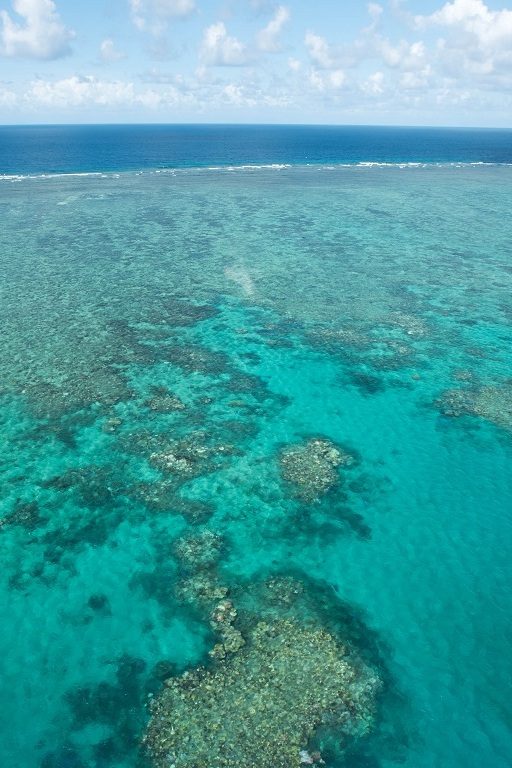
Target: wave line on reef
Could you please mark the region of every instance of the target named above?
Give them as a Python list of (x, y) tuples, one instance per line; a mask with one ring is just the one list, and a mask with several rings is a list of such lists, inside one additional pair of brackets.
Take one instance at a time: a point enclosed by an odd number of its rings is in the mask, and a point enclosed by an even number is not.
[(334, 171), (344, 169), (358, 169), (362, 170), (379, 168), (400, 169), (450, 169), (473, 168), (490, 168), (494, 167), (507, 168), (512, 167), (512, 163), (479, 161), (395, 161), (391, 162), (366, 160), (349, 163), (279, 163), (178, 167), (158, 168), (149, 168), (101, 171), (74, 171), (50, 172), (35, 174), (0, 174), (0, 181), (9, 182), (19, 182), (29, 180), (48, 180), (61, 178), (90, 177), (109, 179), (121, 178), (131, 175), (185, 175), (195, 173), (221, 173), (295, 170)]

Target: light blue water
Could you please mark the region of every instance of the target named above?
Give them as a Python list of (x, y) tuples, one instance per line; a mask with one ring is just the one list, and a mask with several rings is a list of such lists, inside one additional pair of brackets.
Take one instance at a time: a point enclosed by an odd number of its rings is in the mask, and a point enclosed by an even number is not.
[[(3, 682), (0, 763), (4, 768), (136, 766), (147, 694), (160, 690), (157, 662), (168, 659), (178, 670), (201, 662), (212, 642), (206, 622), (177, 600), (174, 589), (181, 567), (173, 546), (182, 533), (209, 527), (226, 538), (221, 570), (224, 582), (236, 585), (273, 572), (303, 572), (325, 587), (348, 615), (347, 633), (386, 681), (374, 734), (328, 765), (428, 768), (508, 768), (512, 761), (510, 685), (512, 675), (510, 566), (512, 479), (510, 207), (512, 203), (512, 170), (506, 167), (362, 167), (330, 169), (326, 167), (132, 174), (5, 181), (0, 185), (2, 274), (1, 455), (3, 480), (0, 656)], [(356, 453), (357, 466), (340, 471), (340, 484), (317, 503), (300, 503), (279, 476), (281, 447), (320, 434)], [(191, 434), (202, 451), (188, 476), (172, 475), (166, 487), (150, 455)], [(447, 390), (465, 391), (471, 403), (460, 416), (447, 416)], [(164, 387), (182, 402), (179, 408), (166, 411), (154, 387)], [(208, 502), (214, 514), (199, 520), (183, 500)]]

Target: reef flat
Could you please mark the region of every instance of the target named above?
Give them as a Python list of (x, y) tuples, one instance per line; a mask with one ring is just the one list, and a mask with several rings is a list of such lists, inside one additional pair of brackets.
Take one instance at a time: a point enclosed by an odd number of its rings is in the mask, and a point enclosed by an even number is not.
[(0, 765), (4, 768), (191, 768), (322, 765), (332, 768), (423, 768), (450, 763), (450, 768), (510, 768), (510, 679), (512, 500), (510, 406), (512, 290), (510, 264), (511, 170), (505, 167), (385, 167), (208, 170), (1, 181), (0, 187), (2, 282), (0, 386), (1, 542), (0, 596), (2, 600)]

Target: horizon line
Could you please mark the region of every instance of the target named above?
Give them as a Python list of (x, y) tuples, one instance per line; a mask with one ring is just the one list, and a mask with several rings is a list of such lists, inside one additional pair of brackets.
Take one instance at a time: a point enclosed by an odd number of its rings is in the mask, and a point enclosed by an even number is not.
[(225, 122), (221, 121), (201, 122), (178, 121), (174, 122), (161, 121), (155, 122), (46, 122), (24, 123), (0, 123), (0, 129), (5, 128), (70, 127), (162, 127), (254, 127), (313, 128), (342, 128), (419, 129), (442, 130), (475, 130), (512, 132), (512, 127), (495, 126), (455, 125), (407, 124), (339, 123), (303, 123), (257, 122), (253, 123), (245, 122)]

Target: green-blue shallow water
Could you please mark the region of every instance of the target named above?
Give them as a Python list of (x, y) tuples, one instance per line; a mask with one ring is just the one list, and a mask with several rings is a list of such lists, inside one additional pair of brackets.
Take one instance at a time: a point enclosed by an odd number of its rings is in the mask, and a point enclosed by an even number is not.
[[(174, 542), (186, 533), (207, 528), (225, 537), (221, 569), (224, 581), (235, 586), (275, 572), (305, 574), (328, 591), (346, 614), (353, 641), (385, 680), (376, 727), (369, 737), (329, 759), (328, 766), (506, 768), (512, 763), (511, 542), (512, 524), (511, 243), (512, 169), (507, 167), (378, 167), (328, 168), (324, 166), (28, 179), (0, 184), (1, 322), (3, 351), (0, 374), (2, 550), (0, 659), (2, 668), (0, 759), (1, 768), (130, 768), (141, 763), (138, 746), (147, 718), (146, 699), (162, 687), (162, 660), (175, 672), (203, 662), (213, 641), (206, 621), (178, 601), (173, 587), (181, 575)], [(358, 460), (320, 500), (297, 500), (279, 473), (281, 448), (320, 435), (351, 451)], [(170, 440), (179, 441), (188, 471), (163, 474), (150, 457)]]

